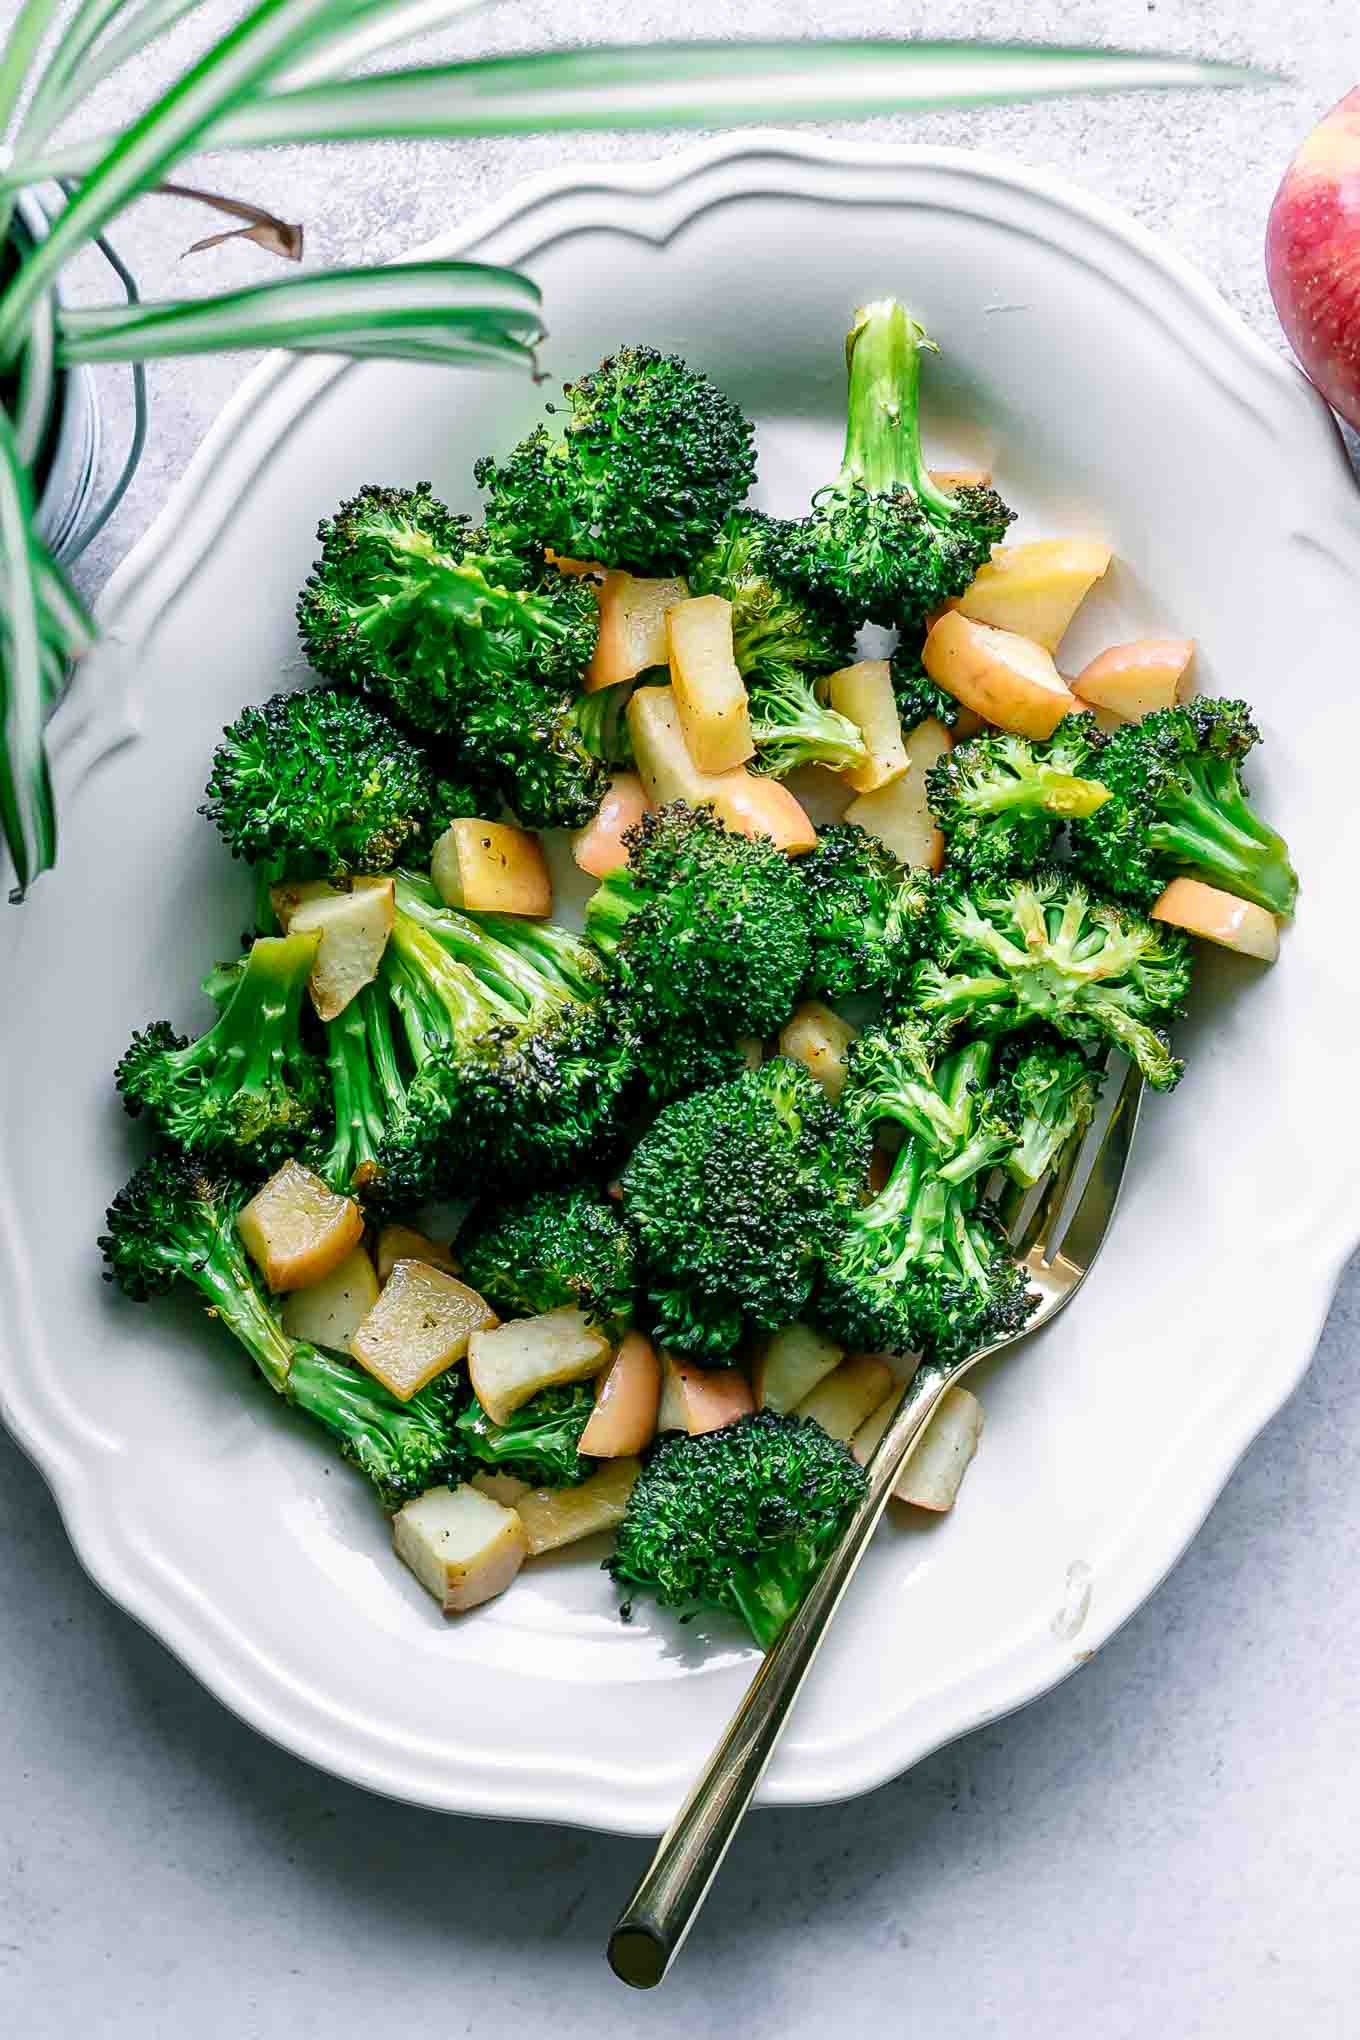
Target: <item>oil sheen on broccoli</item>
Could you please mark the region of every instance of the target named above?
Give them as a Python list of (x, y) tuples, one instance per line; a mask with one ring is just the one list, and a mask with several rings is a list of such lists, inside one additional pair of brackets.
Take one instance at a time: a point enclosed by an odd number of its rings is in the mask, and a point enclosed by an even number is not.
[(771, 1646), (801, 1602), (867, 1486), (866, 1476), (845, 1446), (830, 1437), (814, 1420), (765, 1410), (705, 1435), (667, 1434), (655, 1446), (629, 1498), (614, 1550), (604, 1567), (621, 1587), (647, 1592), (664, 1607), (713, 1607), (742, 1620), (762, 1651)]
[(798, 1318), (812, 1290), (819, 1261), (831, 1250), (865, 1185), (870, 1137), (837, 1109), (802, 1065), (779, 1056), (730, 1083), (693, 1094), (668, 1106), (638, 1144), (621, 1175), (623, 1207), (640, 1240), (645, 1284), (658, 1342), (710, 1365), (730, 1362), (747, 1333), (780, 1327)]
[(498, 543), (511, 552), (533, 555), (546, 545), (562, 556), (592, 559), (645, 575), (680, 573), (711, 544), (728, 513), (743, 501), (755, 476), (753, 430), (738, 408), (700, 372), (649, 347), (624, 347), (562, 391), (563, 404), (550, 407), (552, 422), (531, 432), (502, 463), (487, 457), (475, 466), (476, 482), (487, 492), (486, 523)]
[(898, 301), (883, 298), (859, 309), (846, 342), (849, 386), (845, 448), (838, 478), (814, 496), (812, 507), (782, 553), (789, 571), (810, 594), (841, 605), (855, 623), (913, 626), (946, 601), (963, 593), (1014, 517), (992, 488), (973, 484), (948, 492), (930, 479), (922, 449), (919, 416), (920, 356), (934, 344)]

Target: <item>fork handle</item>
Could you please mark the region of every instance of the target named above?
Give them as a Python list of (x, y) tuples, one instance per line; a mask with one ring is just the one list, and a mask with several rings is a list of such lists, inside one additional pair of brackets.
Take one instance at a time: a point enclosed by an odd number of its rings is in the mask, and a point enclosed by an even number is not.
[(607, 1949), (611, 1968), (625, 1983), (640, 1989), (658, 1985), (683, 1944), (761, 1780), (831, 1620), (871, 1538), (890, 1493), (944, 1393), (958, 1372), (922, 1365), (904, 1390), (896, 1412), (869, 1462), (867, 1488), (804, 1601), (766, 1654), (733, 1718), (656, 1851), (655, 1857), (614, 1927)]

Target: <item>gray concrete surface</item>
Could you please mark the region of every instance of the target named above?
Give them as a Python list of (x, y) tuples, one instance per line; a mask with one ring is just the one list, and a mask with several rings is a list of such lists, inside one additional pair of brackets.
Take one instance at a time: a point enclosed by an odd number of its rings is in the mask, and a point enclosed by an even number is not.
[[(861, 1802), (752, 1820), (674, 1982), (644, 2003), (611, 1982), (600, 1954), (611, 1912), (640, 1860), (638, 1845), (571, 1832), (440, 1819), (378, 1801), (308, 1770), (239, 1725), (79, 1573), (40, 1477), (0, 1439), (0, 2032), (22, 2040), (275, 2040), (323, 2032), (344, 2040), (402, 2031), (778, 2036), (907, 2031), (952, 2039), (1255, 2040), (1293, 2030), (1332, 2040), (1358, 2032), (1360, 1717), (1360, 1394), (1355, 1381), (1360, 1282), (1351, 1270), (1304, 1388), (1249, 1454), (1190, 1552), (1154, 1600), (1080, 1675), (1021, 1715), (968, 1739)], [(422, 49), (491, 50), (610, 35), (902, 32), (1030, 36), (1233, 55), (1288, 73), (1288, 82), (1252, 95), (1132, 98), (864, 124), (863, 133), (974, 144), (1059, 169), (1127, 208), (1190, 254), (1258, 330), (1277, 342), (1258, 252), (1268, 199), (1296, 139), (1360, 74), (1360, 19), (1351, 0), (1084, 0), (891, 6), (890, 0), (701, 0), (684, 16), (645, 0), (623, 15), (564, 5), (499, 5)], [(656, 154), (665, 139), (574, 139), (290, 152), (198, 167), (306, 225), (313, 259), (379, 259), (421, 242), (528, 171), (561, 158)], [(85, 568), (96, 586), (151, 518), (247, 362), (155, 367), (152, 443), (132, 493)], [(152, 294), (271, 273), (264, 256), (240, 247), (181, 265), (178, 251), (208, 225), (163, 201), (140, 205), (117, 238)], [(176, 55), (235, 11), (208, 0), (159, 55), (105, 93), (100, 119), (127, 117)]]

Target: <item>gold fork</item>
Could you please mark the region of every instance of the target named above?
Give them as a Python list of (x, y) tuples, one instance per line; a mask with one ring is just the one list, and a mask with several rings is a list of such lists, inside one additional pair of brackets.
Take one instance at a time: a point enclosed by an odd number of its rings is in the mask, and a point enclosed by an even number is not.
[(1026, 1327), (946, 1368), (923, 1363), (903, 1389), (895, 1414), (867, 1465), (867, 1489), (802, 1604), (767, 1653), (732, 1720), (656, 1851), (653, 1861), (615, 1924), (608, 1946), (609, 1963), (623, 1982), (640, 1989), (654, 1987), (665, 1976), (695, 1920), (778, 1743), (797, 1696), (890, 1495), (946, 1393), (978, 1363), (1014, 1345), (1057, 1316), (1080, 1288), (1107, 1237), (1132, 1145), (1143, 1087), (1140, 1073), (1128, 1066), (1115, 1088), (1112, 1109), (1102, 1113), (1083, 1140), (1074, 1141), (1045, 1182), (1013, 1205), (1009, 1236), (1013, 1258), (1031, 1275), (1042, 1300)]

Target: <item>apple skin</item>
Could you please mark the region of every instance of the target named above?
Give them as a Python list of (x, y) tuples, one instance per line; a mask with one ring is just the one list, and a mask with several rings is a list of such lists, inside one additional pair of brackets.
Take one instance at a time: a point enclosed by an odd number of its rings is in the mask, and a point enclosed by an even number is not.
[(1281, 324), (1305, 372), (1326, 399), (1352, 426), (1360, 430), (1360, 90), (1357, 86), (1340, 101), (1305, 140), (1287, 170), (1271, 207), (1266, 236), (1266, 276)]

